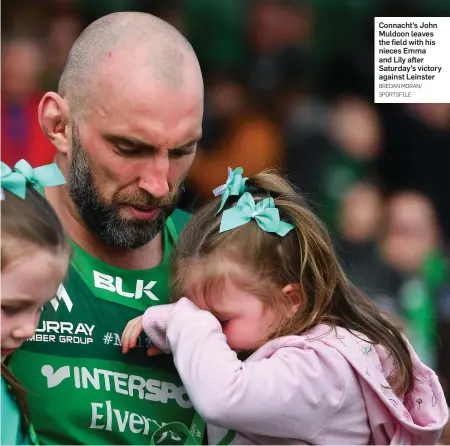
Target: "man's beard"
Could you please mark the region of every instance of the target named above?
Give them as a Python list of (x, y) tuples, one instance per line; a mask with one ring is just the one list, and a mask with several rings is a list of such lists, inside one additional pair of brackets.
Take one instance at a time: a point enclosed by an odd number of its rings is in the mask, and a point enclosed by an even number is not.
[[(161, 199), (157, 199), (142, 190), (131, 196), (116, 196), (112, 198), (111, 203), (107, 203), (102, 199), (99, 186), (95, 182), (90, 163), (76, 133), (72, 137), (73, 157), (68, 176), (68, 190), (81, 218), (92, 233), (96, 235), (106, 244), (130, 251), (146, 245), (163, 229), (167, 218), (171, 215), (176, 206), (183, 189), (182, 183), (175, 192)], [(153, 220), (124, 219), (120, 216), (120, 204), (140, 206), (149, 206), (159, 211)]]

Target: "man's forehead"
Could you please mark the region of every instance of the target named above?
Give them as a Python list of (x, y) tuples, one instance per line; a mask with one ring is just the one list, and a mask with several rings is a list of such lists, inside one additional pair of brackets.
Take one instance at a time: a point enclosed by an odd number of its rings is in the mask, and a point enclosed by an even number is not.
[(137, 42), (130, 41), (125, 44), (112, 48), (105, 52), (97, 68), (99, 78), (121, 83), (135, 83), (139, 80), (144, 80), (148, 83), (163, 85), (175, 91), (185, 83), (198, 83), (202, 85), (202, 74), (195, 53), (184, 51), (174, 44), (163, 44), (154, 48), (142, 45)]
[(146, 101), (144, 94), (134, 100), (133, 96), (114, 98), (110, 96), (103, 102), (98, 102), (90, 107), (84, 118), (85, 127), (99, 133), (105, 138), (112, 140), (107, 136), (120, 136), (158, 147), (179, 147), (200, 137), (202, 130), (202, 120), (203, 106), (202, 101), (188, 103), (180, 97), (178, 101), (164, 100), (160, 97), (154, 101), (150, 100)]
[(201, 132), (203, 112), (203, 87), (201, 75), (194, 71), (186, 73), (186, 80), (179, 88), (175, 89), (160, 80), (156, 79), (148, 69), (144, 68), (138, 69), (139, 65), (129, 67), (113, 62), (108, 66), (103, 67), (98, 74), (98, 78), (85, 107), (85, 123), (89, 126), (96, 128), (101, 132), (128, 136), (157, 145), (174, 144), (178, 145), (198, 136)]
[(178, 107), (182, 106), (197, 107), (203, 104), (203, 84), (200, 72), (192, 67), (181, 72), (176, 88), (172, 82), (167, 82), (161, 77), (156, 77), (149, 68), (138, 63), (127, 66), (123, 64), (112, 64), (101, 69), (97, 75), (92, 99), (97, 102), (114, 106), (120, 105), (120, 107), (129, 106), (133, 108), (140, 106), (159, 106), (168, 103)]

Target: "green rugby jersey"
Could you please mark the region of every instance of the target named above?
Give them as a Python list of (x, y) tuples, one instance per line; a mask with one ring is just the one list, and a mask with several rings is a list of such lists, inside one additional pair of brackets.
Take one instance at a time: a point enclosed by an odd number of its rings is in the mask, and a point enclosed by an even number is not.
[[(148, 444), (154, 431), (172, 421), (179, 421), (189, 426), (193, 418), (194, 410), (177, 373), (171, 356), (147, 357), (146, 352), (149, 342), (144, 333), (140, 336), (138, 346), (126, 355), (121, 352), (121, 335), (128, 321), (140, 315), (150, 306), (168, 303), (170, 295), (169, 284), (169, 258), (178, 233), (190, 215), (178, 209), (167, 221), (164, 231), (164, 256), (161, 264), (149, 270), (122, 270), (101, 262), (76, 246), (65, 282), (60, 287), (56, 297), (45, 307), (37, 332), (11, 359), (10, 366), (22, 385), (27, 389), (32, 421), (40, 444)], [(178, 444), (181, 440), (177, 434), (169, 432), (156, 441), (160, 444)]]

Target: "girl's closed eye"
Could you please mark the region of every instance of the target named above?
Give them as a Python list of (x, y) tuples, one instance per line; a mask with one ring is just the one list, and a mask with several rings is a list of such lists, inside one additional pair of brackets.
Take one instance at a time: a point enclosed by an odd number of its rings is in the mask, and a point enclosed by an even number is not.
[(228, 320), (223, 320), (219, 319), (220, 325), (221, 323), (222, 328), (225, 328), (228, 324), (230, 322), (229, 318)]
[[(28, 311), (32, 310), (32, 306), (30, 305), (2, 305), (1, 308), (3, 313), (7, 316), (11, 316), (16, 315), (23, 311)], [(40, 306), (34, 311), (39, 315), (47, 308), (44, 306)]]
[(10, 316), (17, 314), (21, 309), (21, 307), (13, 306), (2, 305), (1, 307), (2, 311), (5, 315)]
[(225, 315), (221, 313), (215, 311), (211, 311), (211, 312), (220, 323), (223, 329), (229, 322), (230, 322), (231, 318), (229, 315)]
[(220, 311), (216, 311), (218, 310), (212, 312), (217, 319), (222, 322), (223, 321), (228, 321), (232, 319), (232, 318), (236, 316), (229, 311), (222, 310)]

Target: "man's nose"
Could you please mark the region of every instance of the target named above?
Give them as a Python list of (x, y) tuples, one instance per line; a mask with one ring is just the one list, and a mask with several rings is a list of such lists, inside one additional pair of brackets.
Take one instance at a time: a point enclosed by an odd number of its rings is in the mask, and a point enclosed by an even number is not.
[(142, 165), (143, 170), (139, 180), (139, 187), (147, 192), (152, 196), (156, 198), (162, 198), (168, 195), (170, 189), (168, 184), (169, 162), (167, 156), (159, 156), (155, 157), (143, 166)]

